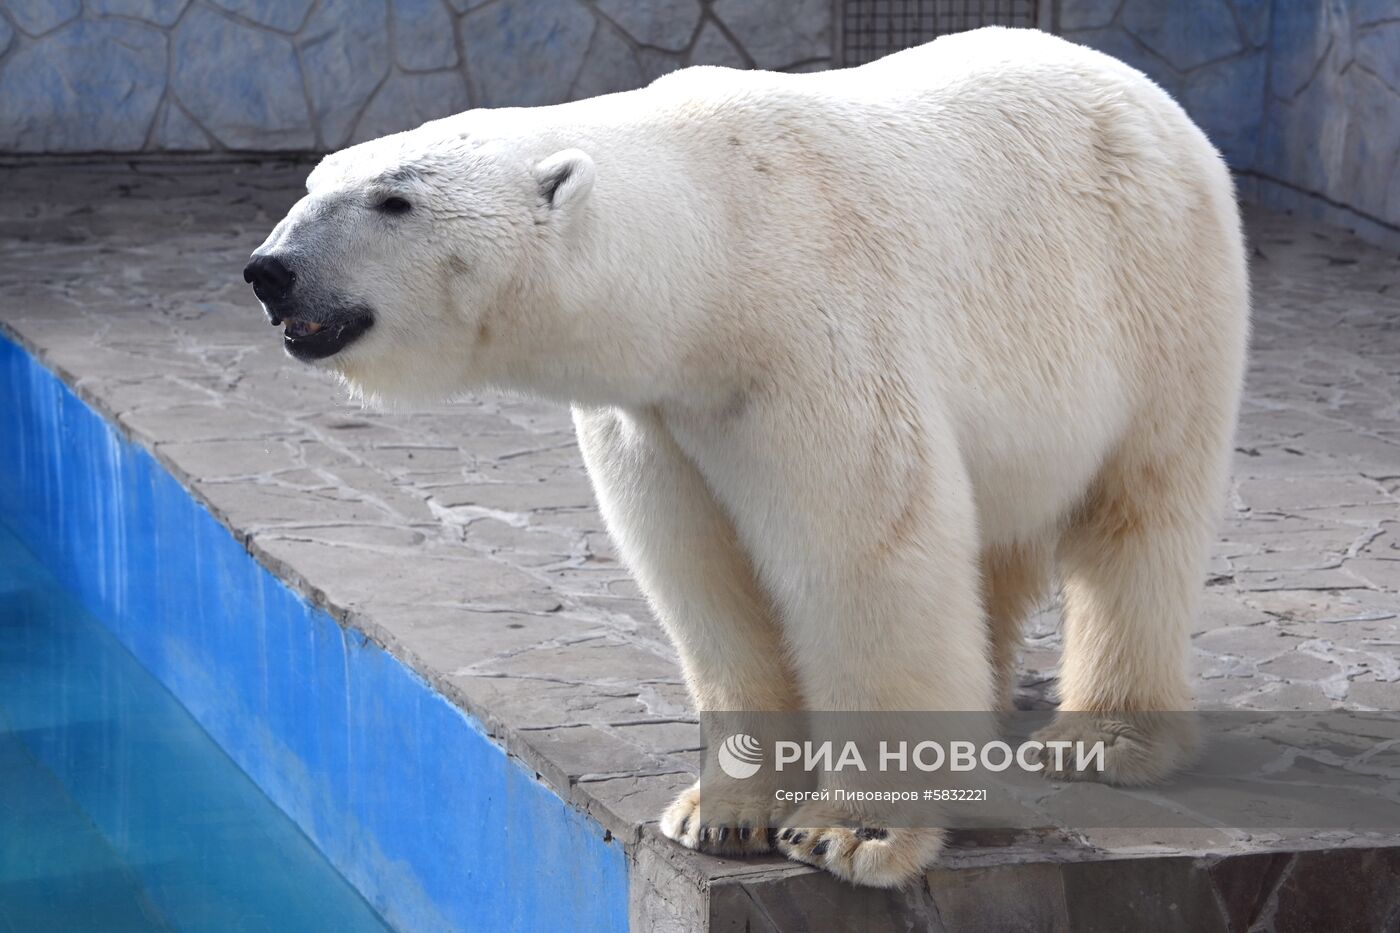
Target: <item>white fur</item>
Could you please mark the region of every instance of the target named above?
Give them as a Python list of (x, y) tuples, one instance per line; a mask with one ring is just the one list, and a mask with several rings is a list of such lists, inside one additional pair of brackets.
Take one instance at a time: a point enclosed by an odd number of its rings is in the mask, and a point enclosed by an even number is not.
[[(1186, 641), (1223, 480), (1240, 391), (1248, 318), (1246, 269), (1231, 180), (1216, 151), (1173, 101), (1141, 74), (1103, 55), (1037, 32), (988, 29), (951, 36), (856, 69), (803, 76), (692, 67), (638, 90), (549, 108), (469, 112), (332, 155), (309, 178), (309, 194), (274, 234), (345, 295), (373, 306), (380, 323), (359, 343), (327, 362), (363, 394), (390, 399), (494, 387), (573, 403), (581, 447), (610, 530), (677, 645), (700, 709), (989, 709), (1005, 704), (1018, 624), (1057, 573), (1066, 583), (1067, 647), (1060, 682), (1063, 709), (1132, 712), (1188, 708)], [(879, 842), (903, 850), (826, 866), (859, 883), (900, 884), (936, 853), (940, 836), (905, 832)], [(1147, 734), (1142, 755), (1109, 777), (1147, 781), (1170, 769), (1189, 743)], [(364, 200), (389, 189), (407, 194), (415, 210), (402, 218), (376, 217)], [(681, 827), (703, 805), (692, 792), (669, 817), (672, 836), (703, 845)], [(717, 803), (704, 821), (720, 825), (744, 804)], [(562, 165), (572, 170), (550, 200), (541, 185)]]

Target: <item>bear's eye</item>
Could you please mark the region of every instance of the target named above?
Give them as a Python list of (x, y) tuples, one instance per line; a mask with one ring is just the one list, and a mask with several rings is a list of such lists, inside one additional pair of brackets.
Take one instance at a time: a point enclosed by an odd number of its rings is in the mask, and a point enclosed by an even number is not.
[(404, 214), (411, 210), (412, 206), (406, 199), (396, 196), (392, 196), (384, 199), (378, 203), (377, 209), (385, 213), (392, 214)]

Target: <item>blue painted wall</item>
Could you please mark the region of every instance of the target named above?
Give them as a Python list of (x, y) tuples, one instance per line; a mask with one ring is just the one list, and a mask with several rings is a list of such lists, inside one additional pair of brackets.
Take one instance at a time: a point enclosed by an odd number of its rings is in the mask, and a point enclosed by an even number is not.
[(152, 0), (0, 0), (0, 152), (331, 150), (478, 106), (492, 107), (548, 104), (643, 86), (660, 75), (692, 63), (779, 69), (823, 67), (830, 64), (830, 0), (554, 0)]
[[(535, 105), (637, 87), (675, 68), (701, 63), (780, 70), (815, 70), (832, 64), (832, 0), (493, 0), (86, 0), (0, 0), (0, 152), (331, 150), (476, 106)], [(1249, 198), (1355, 228), (1377, 240), (1400, 243), (1400, 0), (1044, 0), (1058, 32), (1141, 67), (1174, 94), (1246, 177), (1242, 192)]]
[(128, 441), (18, 345), (0, 335), (0, 515), (144, 664), (391, 923), (405, 930), (616, 930), (627, 924), (627, 863), (622, 847), (596, 823), (567, 805), (487, 737), (479, 727), (392, 656), (307, 603), (254, 561), (235, 538), (142, 448)]
[(1145, 71), (1174, 95), (1221, 149), (1233, 168), (1242, 173), (1241, 191), (1247, 199), (1353, 229), (1374, 240), (1400, 246), (1400, 0), (1058, 0), (1058, 30), (1067, 37), (1107, 52)]

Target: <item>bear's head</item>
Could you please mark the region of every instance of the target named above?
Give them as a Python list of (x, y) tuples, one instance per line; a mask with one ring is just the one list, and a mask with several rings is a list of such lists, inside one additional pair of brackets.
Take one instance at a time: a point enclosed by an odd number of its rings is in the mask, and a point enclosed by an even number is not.
[(576, 149), (551, 150), (507, 140), (475, 138), (442, 122), (344, 149), (324, 159), (307, 179), (307, 191), (253, 254), (244, 271), (272, 324), (284, 326), (283, 347), (295, 359), (334, 371), (361, 397), (384, 400), (441, 397), (492, 381), (492, 344), (508, 317), (514, 329), (529, 328), (532, 309), (550, 303), (551, 277), (541, 272), (557, 264), (588, 198), (595, 172), (590, 156)]

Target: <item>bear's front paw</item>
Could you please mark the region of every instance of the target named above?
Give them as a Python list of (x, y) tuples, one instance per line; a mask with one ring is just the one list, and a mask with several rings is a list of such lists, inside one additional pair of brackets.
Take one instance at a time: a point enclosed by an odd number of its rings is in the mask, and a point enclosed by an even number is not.
[(860, 825), (859, 817), (828, 804), (809, 804), (800, 808), (785, 821), (776, 838), (776, 848), (791, 859), (824, 869), (853, 884), (884, 888), (902, 887), (915, 881), (937, 858), (944, 846), (947, 832), (933, 828)]
[[(1060, 781), (1081, 780), (1128, 786), (1138, 786), (1158, 783), (1192, 760), (1198, 746), (1194, 716), (1188, 712), (1155, 712), (1099, 714), (1084, 712), (1061, 712), (1051, 724), (1033, 734), (1032, 738), (1046, 746), (1039, 753), (1044, 777)], [(1095, 753), (1097, 743), (1103, 744), (1102, 755)]]
[(702, 803), (701, 782), (697, 783), (679, 795), (663, 814), (659, 825), (664, 836), (689, 848), (716, 855), (729, 856), (757, 855), (770, 851), (772, 830), (782, 812), (776, 809), (771, 795), (744, 794), (732, 788), (719, 789), (706, 782), (706, 793)]

